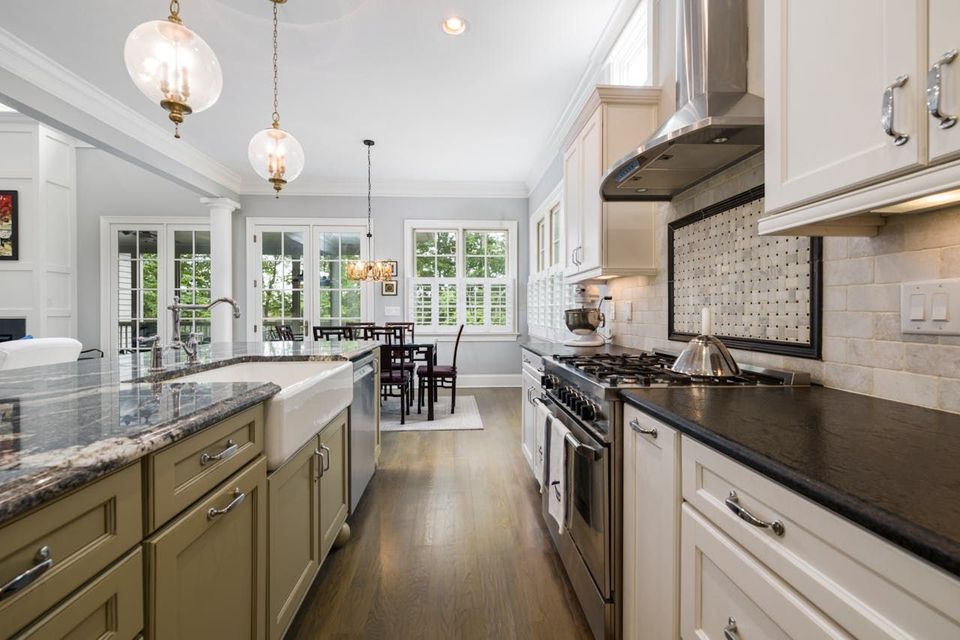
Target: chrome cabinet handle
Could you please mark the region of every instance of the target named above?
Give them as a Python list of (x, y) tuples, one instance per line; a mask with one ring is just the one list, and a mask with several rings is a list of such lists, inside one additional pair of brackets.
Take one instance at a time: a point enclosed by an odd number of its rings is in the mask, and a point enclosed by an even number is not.
[(23, 590), (48, 571), (54, 564), (50, 548), (44, 544), (37, 552), (34, 558), (34, 566), (15, 577), (0, 588), (0, 601), (1, 601)]
[(325, 453), (326, 455), (321, 456), (324, 465), (322, 469), (324, 473), (330, 470), (330, 462), (331, 450), (325, 445), (321, 443), (320, 447)]
[(958, 117), (942, 113), (942, 67), (955, 61), (958, 54), (957, 48), (944, 53), (929, 69), (927, 75), (926, 101), (929, 115), (939, 121), (939, 129), (947, 129), (955, 125)]
[(537, 372), (542, 374), (543, 373), (545, 372), (545, 367), (543, 366), (541, 366), (537, 368)]
[(724, 636), (724, 640), (740, 640), (736, 621), (733, 617), (729, 617), (727, 624), (724, 628), (723, 632)]
[(210, 508), (207, 513), (207, 520), (213, 520), (220, 516), (228, 513), (245, 500), (246, 496), (239, 488), (235, 488), (231, 502), (222, 508)]
[(735, 491), (731, 491), (728, 497), (725, 501), (725, 506), (741, 519), (756, 527), (763, 528), (769, 528), (778, 536), (783, 536), (785, 531), (783, 523), (778, 520), (771, 522), (764, 521), (758, 518), (740, 505), (738, 496)]
[(205, 465), (211, 462), (219, 461), (227, 459), (236, 454), (239, 449), (239, 445), (231, 439), (229, 439), (224, 448), (219, 453), (212, 455), (206, 452), (202, 453), (200, 457), (200, 464)]
[(658, 431), (656, 427), (648, 428), (644, 427), (640, 424), (636, 418), (635, 418), (630, 421), (629, 426), (636, 432), (644, 435), (648, 435), (655, 439), (658, 437)]
[(902, 87), (908, 82), (908, 75), (901, 75), (896, 78), (893, 83), (887, 86), (883, 94), (881, 123), (885, 134), (893, 138), (893, 142), (895, 146), (903, 146), (909, 139), (909, 135), (897, 132), (894, 128), (895, 105), (894, 94), (895, 90)]
[(530, 360), (529, 359), (524, 357), (522, 360), (523, 363), (526, 364), (532, 364)]
[(533, 387), (529, 387), (528, 386), (526, 396), (527, 394), (527, 402), (534, 405), (532, 395), (533, 391)]
[(326, 451), (322, 450), (322, 444), (320, 449), (315, 449), (314, 455), (320, 458), (320, 467), (319, 472), (316, 479), (318, 480), (323, 477), (324, 473), (326, 470), (325, 452)]

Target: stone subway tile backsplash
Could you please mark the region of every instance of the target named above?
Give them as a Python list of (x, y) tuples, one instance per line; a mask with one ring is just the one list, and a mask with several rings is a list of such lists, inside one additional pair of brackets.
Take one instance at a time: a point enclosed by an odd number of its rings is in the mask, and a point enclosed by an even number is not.
[[(899, 283), (920, 279), (960, 278), (960, 207), (927, 213), (891, 216), (875, 238), (824, 238), (824, 283), (823, 362), (740, 350), (732, 351), (738, 362), (808, 371), (816, 383), (835, 388), (960, 413), (960, 338), (900, 334)], [(681, 350), (684, 343), (667, 340), (667, 254), (664, 237), (659, 250), (660, 269), (658, 275), (615, 279), (608, 284), (608, 292), (618, 302), (632, 301), (632, 323), (624, 323), (620, 312), (611, 324), (616, 344), (640, 349)], [(658, 223), (664, 230), (667, 224), (707, 205), (738, 194), (763, 183), (763, 159), (757, 155), (658, 208)]]

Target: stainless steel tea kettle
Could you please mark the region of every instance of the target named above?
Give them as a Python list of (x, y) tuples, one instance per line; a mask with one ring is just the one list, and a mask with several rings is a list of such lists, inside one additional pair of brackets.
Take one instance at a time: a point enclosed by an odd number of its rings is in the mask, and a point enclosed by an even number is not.
[(722, 341), (712, 335), (711, 311), (705, 307), (702, 311), (701, 324), (701, 333), (692, 339), (672, 366), (673, 372), (694, 376), (725, 377), (736, 376), (740, 374), (740, 368)]

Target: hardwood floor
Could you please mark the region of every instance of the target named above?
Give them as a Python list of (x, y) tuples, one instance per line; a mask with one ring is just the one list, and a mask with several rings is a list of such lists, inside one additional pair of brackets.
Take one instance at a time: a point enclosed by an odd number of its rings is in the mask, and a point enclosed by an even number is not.
[(383, 433), (380, 466), (351, 521), (353, 538), (329, 556), (286, 637), (294, 639), (372, 639), (591, 638), (590, 633), (539, 512), (539, 493), (520, 450), (520, 389), (464, 389), (460, 394), (475, 396), (486, 428), (481, 431)]

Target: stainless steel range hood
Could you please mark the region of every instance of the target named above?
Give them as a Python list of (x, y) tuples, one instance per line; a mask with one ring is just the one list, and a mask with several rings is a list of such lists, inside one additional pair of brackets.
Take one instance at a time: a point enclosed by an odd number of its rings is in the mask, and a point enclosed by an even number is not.
[(763, 124), (763, 98), (747, 92), (747, 0), (678, 0), (677, 12), (677, 111), (645, 142), (614, 165), (603, 178), (601, 192), (603, 200), (665, 201), (722, 170), (762, 150), (764, 137)]

